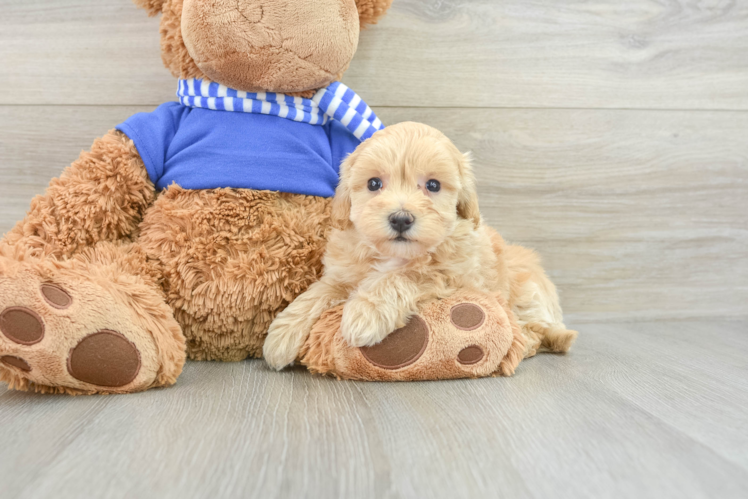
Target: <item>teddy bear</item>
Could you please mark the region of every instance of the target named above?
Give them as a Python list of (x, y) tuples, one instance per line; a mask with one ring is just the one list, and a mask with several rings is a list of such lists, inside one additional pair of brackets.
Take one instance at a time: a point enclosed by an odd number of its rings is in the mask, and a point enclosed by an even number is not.
[[(339, 82), (356, 52), (360, 28), (378, 22), (393, 0), (134, 0), (151, 15), (160, 15), (162, 62), (178, 80), (177, 101), (163, 104), (151, 113), (138, 113), (100, 137), (32, 202), (28, 212), (0, 242), (0, 379), (12, 388), (49, 393), (84, 394), (132, 393), (175, 383), (187, 359), (234, 361), (261, 356), (264, 339), (273, 317), (320, 276), (326, 236), (330, 228), (330, 205), (342, 159), (383, 125), (358, 94)], [(501, 305), (501, 298), (468, 296), (461, 314), (445, 312), (446, 303), (431, 305), (382, 345), (360, 351), (339, 343), (339, 309), (322, 317), (300, 360), (313, 371), (345, 378), (393, 380), (510, 374), (518, 362), (511, 316)], [(490, 363), (475, 364), (486, 349), (467, 348), (454, 332), (472, 332), (491, 345)], [(484, 326), (460, 327), (459, 319), (480, 317)], [(445, 342), (424, 342), (426, 329)]]

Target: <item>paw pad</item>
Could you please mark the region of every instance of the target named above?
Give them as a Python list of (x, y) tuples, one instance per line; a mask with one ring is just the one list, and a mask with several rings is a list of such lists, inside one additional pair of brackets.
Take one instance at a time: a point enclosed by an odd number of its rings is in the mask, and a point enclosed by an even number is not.
[(463, 303), (453, 306), (450, 313), (451, 323), (461, 330), (470, 331), (479, 328), (485, 322), (485, 313), (479, 306), (469, 303)]
[(103, 387), (120, 387), (131, 383), (138, 375), (141, 365), (140, 355), (136, 347), (129, 340), (119, 333), (108, 330), (103, 330), (84, 337), (71, 351), (68, 360), (68, 371), (76, 380)]
[(31, 368), (29, 364), (24, 360), (20, 358), (12, 356), (0, 356), (0, 362), (8, 366), (14, 367), (19, 369), (25, 372), (30, 372)]
[(396, 369), (408, 366), (418, 360), (426, 349), (429, 337), (428, 328), (424, 320), (418, 316), (413, 316), (406, 326), (394, 331), (379, 344), (369, 347), (360, 348), (361, 354), (372, 364), (383, 369)]
[(56, 285), (46, 284), (41, 285), (41, 292), (44, 298), (49, 305), (57, 309), (67, 309), (72, 303), (72, 297), (64, 290)]
[(0, 331), (10, 340), (18, 344), (27, 345), (32, 345), (41, 341), (44, 336), (44, 323), (36, 313), (29, 309), (22, 307), (11, 307), (4, 310), (0, 316)]
[(483, 349), (476, 345), (471, 345), (461, 350), (458, 355), (458, 360), (461, 364), (465, 365), (469, 365), (477, 363), (483, 359), (484, 355)]

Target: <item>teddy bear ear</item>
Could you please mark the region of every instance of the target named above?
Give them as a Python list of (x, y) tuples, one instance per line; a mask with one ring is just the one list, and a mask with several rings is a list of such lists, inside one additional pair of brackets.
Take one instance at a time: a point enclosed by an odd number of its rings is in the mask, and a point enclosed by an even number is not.
[(355, 0), (359, 12), (360, 24), (363, 27), (370, 24), (375, 24), (387, 11), (391, 5), (393, 0)]
[(163, 5), (168, 0), (132, 0), (137, 6), (146, 10), (149, 16), (154, 16), (158, 14), (162, 11)]

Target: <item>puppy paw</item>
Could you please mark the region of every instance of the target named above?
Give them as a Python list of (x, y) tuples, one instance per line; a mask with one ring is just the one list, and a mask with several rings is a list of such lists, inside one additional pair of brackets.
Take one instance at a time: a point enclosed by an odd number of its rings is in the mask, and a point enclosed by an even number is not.
[(263, 356), (268, 365), (276, 370), (280, 370), (289, 365), (293, 364), (299, 353), (304, 341), (308, 335), (303, 326), (292, 322), (286, 321), (280, 315), (270, 326), (263, 348)]
[(568, 352), (578, 335), (577, 331), (566, 329), (564, 325), (554, 325), (546, 326), (535, 323), (531, 323), (526, 326), (540, 335), (541, 340), (541, 346), (548, 351), (558, 353), (564, 353)]
[(388, 320), (387, 316), (375, 304), (365, 299), (355, 298), (348, 301), (344, 306), (341, 327), (341, 333), (345, 341), (352, 347), (362, 347), (375, 345), (382, 341), (397, 326), (395, 320)]

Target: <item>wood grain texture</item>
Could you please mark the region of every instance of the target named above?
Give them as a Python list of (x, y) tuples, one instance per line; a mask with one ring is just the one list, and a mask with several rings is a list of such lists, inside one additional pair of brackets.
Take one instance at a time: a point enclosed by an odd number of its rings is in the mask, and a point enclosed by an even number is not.
[(748, 492), (748, 366), (742, 354), (748, 346), (745, 322), (691, 322), (575, 325), (583, 334), (569, 356), (540, 355), (523, 363), (514, 377), (427, 383), (353, 383), (315, 377), (301, 370), (272, 373), (259, 359), (235, 364), (190, 363), (176, 387), (134, 395), (106, 397), (54, 397), (0, 390), (0, 481), (3, 497), (21, 497), (611, 497), (744, 497)]
[[(363, 31), (357, 56), (344, 79), (372, 105), (393, 106), (526, 107), (748, 109), (748, 3), (740, 1), (646, 0), (613, 1), (609, 0), (566, 1), (552, 0), (396, 0), (390, 13), (378, 25)], [(175, 83), (160, 62), (158, 20), (150, 19), (127, 0), (69, 0), (53, 3), (46, 0), (2, 0), (0, 22), (0, 88), (0, 104), (37, 104), (41, 103), (155, 105), (174, 96)]]
[[(572, 320), (650, 319), (748, 315), (748, 179), (748, 112), (623, 111), (619, 110), (482, 110), (403, 108), (376, 108), (385, 123), (415, 119), (441, 128), (463, 150), (473, 152), (482, 210), (487, 221), (511, 241), (534, 247), (541, 253), (549, 273), (560, 288), (564, 310)], [(96, 138), (133, 113), (153, 107), (31, 107), (0, 107), (0, 163), (4, 182), (0, 186), (0, 232), (5, 232), (24, 214), (33, 195), (43, 192), (46, 184)]]
[(84, 105), (127, 104), (158, 104), (175, 98), (176, 81), (164, 67), (160, 55), (159, 18), (149, 18), (129, 0), (66, 0), (62, 2), (51, 2), (44, 0), (0, 0), (0, 68), (0, 86), (5, 89), (0, 100), (1, 104), (80, 104)]

